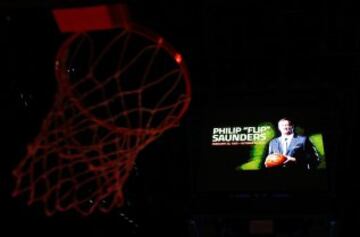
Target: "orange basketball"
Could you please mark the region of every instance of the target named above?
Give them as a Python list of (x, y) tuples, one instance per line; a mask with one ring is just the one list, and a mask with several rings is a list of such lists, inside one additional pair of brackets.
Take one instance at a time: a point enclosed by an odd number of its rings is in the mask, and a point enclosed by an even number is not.
[(284, 155), (280, 154), (271, 154), (267, 156), (265, 162), (266, 167), (268, 168), (280, 166), (286, 161), (286, 157)]

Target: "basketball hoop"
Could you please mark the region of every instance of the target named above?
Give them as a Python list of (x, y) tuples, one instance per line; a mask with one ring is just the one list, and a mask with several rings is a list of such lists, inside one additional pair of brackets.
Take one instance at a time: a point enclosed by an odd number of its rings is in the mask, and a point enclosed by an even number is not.
[(86, 216), (97, 210), (108, 213), (112, 208), (122, 206), (124, 199), (122, 189), (132, 169), (138, 153), (167, 130), (177, 126), (189, 106), (191, 90), (188, 72), (180, 54), (173, 49), (163, 38), (135, 24), (127, 22), (125, 28), (113, 27), (103, 30), (75, 33), (68, 38), (59, 49), (56, 60), (55, 67), (58, 89), (53, 107), (43, 122), (40, 133), (28, 147), (27, 154), (13, 172), (16, 179), (16, 185), (13, 195), (28, 195), (28, 205), (37, 201), (44, 202), (46, 214), (51, 215), (58, 211), (76, 210)]

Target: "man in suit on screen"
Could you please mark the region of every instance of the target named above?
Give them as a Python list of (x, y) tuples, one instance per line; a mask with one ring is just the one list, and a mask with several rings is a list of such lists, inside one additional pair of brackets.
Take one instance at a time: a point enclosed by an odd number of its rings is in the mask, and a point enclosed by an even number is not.
[[(318, 153), (316, 149), (307, 136), (298, 135), (294, 131), (294, 124), (289, 118), (283, 118), (278, 121), (278, 128), (281, 134), (280, 136), (275, 138), (270, 141), (268, 154), (281, 154), (285, 157), (285, 161), (282, 163), (282, 167), (293, 168), (298, 168), (308, 170), (315, 169), (319, 163), (319, 157)], [(265, 167), (268, 167), (266, 160), (265, 162)]]

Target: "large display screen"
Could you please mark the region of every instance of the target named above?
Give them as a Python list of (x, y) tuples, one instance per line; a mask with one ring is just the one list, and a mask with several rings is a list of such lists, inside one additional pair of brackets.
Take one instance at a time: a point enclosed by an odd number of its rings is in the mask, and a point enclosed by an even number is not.
[(234, 192), (255, 191), (286, 192), (323, 191), (328, 189), (328, 181), (327, 166), (328, 156), (326, 146), (326, 132), (330, 125), (325, 121), (330, 121), (327, 113), (315, 106), (294, 104), (294, 106), (269, 104), (255, 106), (251, 104), (245, 105), (234, 103), (225, 103), (209, 108), (206, 112), (202, 136), (202, 153), (196, 175), (196, 189), (200, 192), (212, 192), (221, 191)]
[[(288, 154), (284, 154), (284, 149), (281, 143), (281, 135), (277, 135), (278, 125), (269, 121), (264, 121), (257, 124), (241, 126), (240, 124), (233, 124), (233, 126), (225, 127), (211, 127), (211, 145), (212, 153), (215, 154), (221, 152), (229, 153), (228, 156), (235, 156), (238, 164), (234, 169), (238, 171), (253, 170), (258, 170), (266, 168), (280, 167), (281, 164), (284, 169), (286, 166), (286, 158), (283, 162), (279, 161), (279, 165), (275, 165), (271, 167), (265, 165), (267, 156), (271, 154), (282, 154), (286, 156)], [(290, 134), (291, 139), (287, 148), (287, 152), (290, 156), (289, 152), (295, 152), (294, 148), (311, 154), (296, 154), (300, 156), (310, 156), (308, 157), (293, 157), (296, 159), (309, 159), (308, 164), (305, 164), (304, 170), (319, 169), (326, 169), (326, 163), (323, 136), (321, 132), (315, 132), (308, 135), (304, 134), (304, 128), (300, 127), (294, 127), (293, 135)], [(273, 149), (279, 148), (276, 152), (271, 152), (270, 145), (271, 141), (275, 142)], [(298, 166), (301, 161), (295, 160), (293, 166)], [(285, 117), (278, 120), (288, 121), (289, 118)], [(316, 160), (311, 161), (312, 157), (311, 156)]]

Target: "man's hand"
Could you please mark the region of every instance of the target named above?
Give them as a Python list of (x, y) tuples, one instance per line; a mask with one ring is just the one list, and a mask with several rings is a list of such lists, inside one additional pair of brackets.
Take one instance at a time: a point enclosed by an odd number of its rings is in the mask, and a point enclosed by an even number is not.
[(296, 163), (296, 158), (294, 157), (289, 156), (285, 156), (286, 158), (286, 159), (283, 164), (285, 166), (292, 164), (290, 165), (292, 165)]

